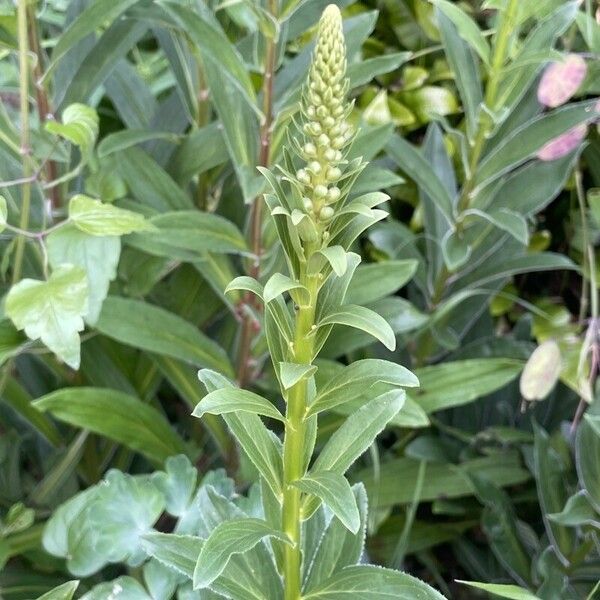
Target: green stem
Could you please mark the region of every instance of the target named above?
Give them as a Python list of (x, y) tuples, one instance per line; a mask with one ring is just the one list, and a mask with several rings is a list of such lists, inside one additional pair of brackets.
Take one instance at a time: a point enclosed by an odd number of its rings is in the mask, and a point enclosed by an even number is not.
[[(305, 435), (306, 431), (304, 419), (307, 402), (307, 380), (303, 379), (292, 387), (288, 395), (284, 444), (284, 484), (282, 518), (282, 528), (294, 544), (285, 546), (284, 565), (285, 600), (299, 600), (301, 593), (301, 495), (300, 490), (290, 484), (304, 476), (306, 467)], [(318, 288), (318, 277), (302, 275), (299, 281), (310, 291), (310, 304), (299, 307), (296, 318), (293, 355), (293, 361), (300, 364), (311, 364), (313, 359), (314, 345), (313, 327), (315, 323), (315, 311)]]
[[(31, 175), (31, 166), (28, 158), (30, 150), (29, 121), (29, 60), (28, 55), (29, 49), (27, 0), (19, 0), (17, 13), (18, 25), (19, 67), (20, 115), (21, 124), (20, 143), (20, 151), (23, 157), (23, 177), (27, 180)], [(22, 202), (19, 229), (28, 230), (31, 194), (31, 182), (27, 181), (22, 185), (21, 196)], [(21, 235), (17, 238), (12, 279), (12, 284), (16, 283), (21, 279), (23, 259), (26, 237)]]

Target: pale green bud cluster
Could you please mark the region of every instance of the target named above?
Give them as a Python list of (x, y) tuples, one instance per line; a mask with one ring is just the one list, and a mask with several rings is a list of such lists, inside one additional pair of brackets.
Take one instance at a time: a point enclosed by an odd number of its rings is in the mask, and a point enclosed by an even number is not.
[(345, 151), (353, 137), (353, 131), (347, 119), (353, 107), (346, 101), (349, 82), (346, 76), (346, 55), (340, 10), (334, 5), (329, 5), (324, 11), (319, 24), (317, 41), (308, 78), (303, 94), (302, 110), (305, 120), (303, 124), (304, 139), (297, 144), (299, 154), (307, 164), (296, 172), (296, 179), (302, 190), (304, 208), (315, 225), (329, 221), (336, 214), (331, 205), (341, 200), (342, 192), (339, 185), (343, 175), (342, 169), (345, 162)]

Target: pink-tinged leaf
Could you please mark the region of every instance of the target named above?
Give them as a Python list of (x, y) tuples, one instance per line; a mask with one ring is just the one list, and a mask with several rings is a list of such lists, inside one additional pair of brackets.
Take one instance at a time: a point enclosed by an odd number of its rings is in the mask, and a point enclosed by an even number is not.
[(585, 78), (587, 71), (587, 66), (585, 61), (577, 54), (570, 54), (563, 61), (550, 64), (546, 69), (543, 75), (538, 88), (538, 99), (541, 104), (550, 107), (556, 107), (561, 105), (568, 101), (577, 91)]
[(559, 159), (578, 147), (585, 137), (587, 132), (587, 124), (582, 124), (575, 127), (547, 143), (538, 151), (537, 156), (541, 161), (551, 161)]

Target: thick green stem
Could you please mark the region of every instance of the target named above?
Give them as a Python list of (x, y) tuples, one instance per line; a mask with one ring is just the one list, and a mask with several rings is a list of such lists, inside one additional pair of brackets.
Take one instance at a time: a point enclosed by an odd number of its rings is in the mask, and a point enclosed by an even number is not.
[[(28, 54), (29, 50), (28, 29), (27, 25), (28, 21), (27, 0), (19, 0), (17, 13), (18, 23), (19, 67), (20, 113), (21, 128), (20, 135), (20, 149), (23, 159), (23, 177), (25, 181), (22, 186), (21, 193), (21, 211), (19, 229), (28, 230), (29, 220), (31, 193), (31, 182), (26, 180), (32, 175), (29, 157), (30, 149), (29, 122), (29, 61)], [(17, 239), (12, 277), (13, 285), (21, 279), (23, 258), (26, 239), (25, 235), (19, 235)]]
[[(301, 593), (301, 492), (291, 483), (303, 477), (306, 466), (305, 461), (305, 426), (304, 419), (307, 402), (307, 380), (303, 379), (291, 388), (288, 394), (284, 446), (284, 488), (282, 518), (282, 528), (292, 541), (294, 546), (285, 545), (284, 570), (285, 600), (299, 600)], [(300, 281), (310, 291), (310, 304), (300, 307), (297, 312), (293, 353), (293, 361), (300, 364), (312, 364), (314, 347), (313, 327), (315, 323), (315, 311), (318, 283), (318, 277), (303, 276)]]

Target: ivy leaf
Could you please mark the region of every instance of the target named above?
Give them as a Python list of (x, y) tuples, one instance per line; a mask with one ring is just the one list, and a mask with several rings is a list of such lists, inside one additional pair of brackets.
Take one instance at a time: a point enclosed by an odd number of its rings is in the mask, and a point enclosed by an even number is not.
[(310, 473), (301, 479), (292, 483), (296, 487), (302, 491), (316, 496), (324, 502), (344, 525), (349, 530), (353, 533), (357, 532), (360, 526), (360, 516), (355, 497), (348, 481), (343, 475), (332, 471), (318, 471)]
[(156, 229), (143, 215), (108, 204), (81, 194), (78, 194), (71, 199), (69, 205), (69, 218), (79, 230), (91, 235), (102, 236), (117, 236), (142, 231), (156, 231)]
[(99, 130), (99, 122), (97, 112), (92, 108), (80, 103), (75, 103), (66, 107), (62, 114), (62, 122), (52, 121), (47, 121), (44, 128), (50, 133), (57, 135), (67, 140), (80, 148), (82, 155), (88, 154), (94, 146)]
[(89, 296), (88, 301), (88, 311), (84, 318), (89, 325), (95, 325), (99, 317), (103, 302), (107, 295), (110, 282), (116, 278), (118, 265), (121, 249), (121, 242), (119, 236), (92, 236), (80, 230), (72, 224), (66, 224), (50, 234), (47, 238), (47, 248), (50, 265), (55, 269), (62, 264), (68, 263), (84, 268), (87, 275)]
[(83, 316), (88, 312), (88, 285), (85, 271), (80, 267), (66, 264), (56, 268), (47, 281), (24, 279), (12, 287), (6, 298), (6, 314), (19, 330), (23, 330), (31, 340), (40, 340), (65, 363), (74, 369), (78, 369), (80, 362), (80, 339), (78, 333), (84, 329)]

